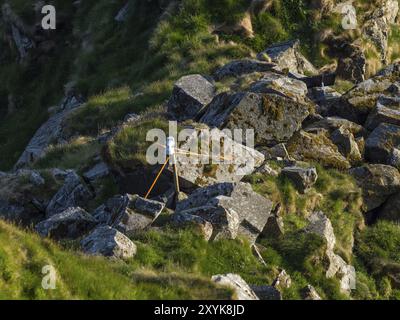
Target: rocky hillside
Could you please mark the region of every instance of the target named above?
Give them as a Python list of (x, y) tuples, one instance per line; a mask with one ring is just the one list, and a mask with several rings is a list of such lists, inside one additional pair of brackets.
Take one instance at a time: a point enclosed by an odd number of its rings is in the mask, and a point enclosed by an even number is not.
[[(205, 0), (49, 1), (57, 10), (57, 30), (42, 30), (41, 24), (43, 1), (1, 1), (0, 27), (2, 47), (0, 61), (0, 219), (0, 298), (162, 298), (307, 299), (400, 299), (400, 120), (399, 5), (397, 0), (356, 1), (312, 0)], [(167, 168), (147, 200), (145, 196), (160, 167), (146, 162), (146, 133), (155, 127), (168, 131), (169, 120), (179, 121), (179, 129), (192, 128), (197, 135), (208, 128), (223, 136), (223, 129), (254, 129), (255, 145), (251, 148), (233, 141), (233, 152), (242, 150), (242, 161), (256, 166), (244, 172), (239, 164), (188, 165), (180, 154), (176, 156), (182, 192), (175, 196), (171, 168)], [(52, 265), (57, 271), (56, 291), (41, 288), (42, 267)], [(111, 275), (99, 282), (96, 277), (106, 273)]]

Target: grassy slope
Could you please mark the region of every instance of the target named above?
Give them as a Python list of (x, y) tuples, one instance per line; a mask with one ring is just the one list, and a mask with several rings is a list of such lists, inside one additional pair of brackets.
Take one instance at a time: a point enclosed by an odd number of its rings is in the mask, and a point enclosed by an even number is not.
[[(223, 288), (217, 288), (205, 277), (198, 274), (178, 273), (176, 269), (167, 273), (162, 271), (158, 272), (139, 267), (137, 262), (113, 262), (102, 258), (88, 257), (61, 248), (48, 240), (42, 240), (37, 235), (23, 231), (0, 220), (0, 299), (226, 299), (231, 296), (231, 292)], [(53, 265), (57, 272), (56, 290), (44, 290), (41, 285), (42, 279), (42, 268), (46, 265)], [(139, 249), (139, 255), (147, 254), (144, 249)]]

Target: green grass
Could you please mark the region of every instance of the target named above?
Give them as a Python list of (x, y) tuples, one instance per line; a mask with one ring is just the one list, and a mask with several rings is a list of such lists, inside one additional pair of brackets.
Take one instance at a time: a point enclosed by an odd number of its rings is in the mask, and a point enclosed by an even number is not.
[[(133, 262), (120, 262), (94, 257), (87, 257), (66, 249), (62, 249), (57, 245), (48, 240), (43, 240), (34, 234), (20, 230), (13, 226), (0, 221), (0, 299), (89, 299), (93, 300), (102, 299), (226, 299), (231, 296), (230, 290), (217, 288), (210, 282), (209, 278), (196, 274), (183, 274), (175, 272), (158, 272), (136, 266)], [(57, 273), (56, 290), (44, 290), (41, 285), (42, 279), (42, 268), (47, 265), (53, 265)]]
[(33, 168), (40, 169), (50, 168), (73, 169), (80, 171), (88, 166), (92, 162), (94, 157), (100, 154), (101, 147), (99, 143), (88, 138), (81, 137), (70, 142), (71, 143), (66, 144), (51, 146), (44, 157), (38, 160), (33, 166)]

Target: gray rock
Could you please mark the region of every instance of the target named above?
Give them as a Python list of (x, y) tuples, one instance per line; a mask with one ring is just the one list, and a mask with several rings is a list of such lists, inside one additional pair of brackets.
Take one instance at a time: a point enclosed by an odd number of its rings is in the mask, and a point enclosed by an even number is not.
[(348, 130), (342, 127), (333, 132), (331, 135), (332, 142), (336, 144), (339, 150), (345, 157), (351, 161), (357, 162), (362, 160), (362, 156), (357, 143), (352, 133)]
[(245, 93), (239, 93), (231, 95), (224, 93), (215, 97), (205, 110), (199, 121), (214, 127), (233, 129), (253, 129), (255, 133), (255, 145), (261, 145), (272, 146), (281, 142), (285, 142), (293, 136), (293, 134), (301, 128), (302, 123), (310, 113), (313, 107), (309, 104), (298, 102), (285, 97), (273, 94)]
[(363, 32), (375, 45), (381, 53), (381, 58), (384, 63), (387, 63), (388, 59), (388, 42), (389, 36), (391, 29), (391, 25), (395, 23), (399, 9), (398, 1), (394, 0), (385, 0), (380, 2), (378, 7), (369, 17), (363, 28)]
[(129, 195), (127, 194), (123, 196), (116, 196), (110, 199), (103, 205), (96, 209), (93, 215), (96, 220), (100, 223), (109, 225), (128, 235), (132, 235), (148, 227), (156, 220), (163, 210), (166, 204), (156, 201), (142, 198), (137, 195)]
[(211, 280), (217, 284), (228, 287), (232, 288), (234, 291), (234, 300), (260, 300), (250, 287), (238, 274), (231, 274), (217, 275), (212, 276)]
[(386, 165), (375, 164), (375, 165), (369, 164), (371, 165), (367, 165), (349, 170), (354, 177), (357, 183), (362, 190), (364, 199), (363, 204), (363, 208), (365, 212), (370, 211), (379, 207), (392, 195), (400, 191), (400, 173), (396, 168)]
[(64, 142), (62, 130), (63, 130), (63, 122), (71, 112), (83, 104), (83, 99), (77, 96), (73, 95), (71, 96), (66, 96), (60, 106), (61, 111), (51, 116), (35, 133), (15, 165), (14, 169), (22, 168), (30, 165), (45, 155), (49, 147), (56, 142)]
[(313, 286), (309, 285), (307, 285), (303, 290), (303, 299), (306, 300), (322, 300), (322, 299), (317, 292)]
[(206, 241), (210, 240), (213, 234), (213, 228), (212, 224), (200, 216), (198, 215), (193, 215), (186, 213), (177, 213), (172, 216), (171, 220), (172, 224), (175, 228), (180, 228), (193, 227), (200, 232)]
[(300, 192), (304, 193), (308, 191), (317, 181), (318, 177), (317, 171), (315, 167), (304, 168), (300, 167), (287, 167), (282, 170), (281, 174), (286, 177), (293, 181), (296, 187)]
[(364, 81), (366, 73), (367, 61), (366, 57), (364, 53), (361, 49), (355, 49), (353, 53), (349, 56), (339, 59), (337, 68), (336, 72), (338, 77), (347, 80), (358, 83)]
[(238, 60), (230, 62), (218, 69), (214, 75), (214, 77), (217, 81), (221, 81), (223, 78), (230, 77), (238, 77), (246, 74), (250, 74), (254, 72), (261, 72), (261, 73), (273, 70), (276, 66), (276, 64), (269, 63), (256, 60), (248, 59), (244, 59), (242, 60)]
[(101, 226), (96, 228), (93, 232), (81, 241), (81, 245), (82, 249), (86, 254), (93, 255), (100, 255), (113, 258), (123, 259), (127, 259), (131, 258), (135, 256), (137, 251), (136, 245), (128, 238), (117, 230), (112, 228), (108, 226)]
[(71, 171), (66, 177), (64, 184), (58, 191), (51, 200), (48, 205), (46, 209), (46, 216), (49, 217), (58, 214), (71, 207), (75, 207), (84, 206), (89, 199), (93, 198), (93, 194), (85, 183), (75, 172)]
[(318, 72), (315, 68), (300, 52), (300, 40), (294, 40), (276, 44), (268, 48), (264, 51), (257, 55), (257, 59), (262, 60), (269, 58), (275, 63), (279, 65), (282, 69), (287, 68), (289, 71), (302, 74), (309, 73), (315, 74)]
[(307, 85), (302, 81), (296, 79), (290, 78), (284, 75), (268, 72), (260, 80), (256, 82), (251, 85), (249, 91), (257, 93), (268, 93), (281, 95), (285, 97), (294, 99), (297, 101), (304, 102), (308, 92)]
[(261, 285), (260, 286), (252, 285), (251, 288), (260, 300), (273, 300), (271, 301), (278, 300), (283, 300), (281, 292), (274, 287), (273, 286)]
[(400, 64), (399, 62), (395, 62), (395, 63), (389, 65), (384, 68), (377, 73), (376, 76), (381, 77), (389, 77), (397, 75), (400, 73)]
[(400, 126), (391, 125), (391, 124), (382, 123), (372, 132), (368, 138), (365, 143), (365, 159), (373, 163), (389, 164), (393, 154), (394, 148), (400, 145)]
[(268, 149), (264, 150), (262, 152), (267, 160), (291, 160), (291, 158), (284, 143), (280, 143)]
[(340, 169), (348, 169), (351, 167), (349, 161), (339, 152), (337, 147), (328, 137), (328, 132), (325, 130), (319, 130), (315, 133), (300, 131), (293, 136), (289, 141), (287, 145), (288, 152), (295, 160), (302, 161), (316, 161), (328, 167), (332, 167)]
[(355, 282), (356, 276), (354, 267), (347, 264), (339, 255), (335, 254), (334, 250), (336, 242), (336, 238), (334, 232), (331, 222), (326, 216), (323, 212), (314, 212), (309, 218), (310, 224), (306, 227), (305, 231), (309, 233), (313, 233), (318, 235), (322, 237), (326, 241), (327, 245), (326, 255), (327, 255), (329, 261), (329, 265), (326, 274), (326, 278), (331, 278), (337, 276), (340, 281), (340, 286), (342, 291), (349, 294), (353, 288), (355, 290)]
[[(244, 183), (220, 183), (194, 191), (186, 200), (177, 203), (176, 212), (180, 212), (190, 210), (191, 214), (195, 214), (198, 207), (202, 210), (207, 207), (208, 212), (219, 212), (215, 217), (224, 216), (229, 217), (232, 222), (230, 230), (234, 230), (236, 224), (235, 213), (238, 215), (239, 233), (249, 238), (250, 241), (254, 242), (258, 236), (263, 230), (269, 218), (272, 207), (272, 202), (268, 199), (258, 194), (253, 191), (251, 185)], [(207, 215), (202, 216), (207, 220)], [(214, 225), (212, 219), (210, 222)]]
[(182, 214), (186, 216), (194, 216), (199, 217), (212, 225), (212, 233), (209, 238), (214, 241), (225, 239), (236, 239), (238, 234), (239, 226), (240, 222), (239, 217), (235, 210), (228, 208), (222, 206), (217, 203), (212, 205), (207, 205), (194, 208), (182, 211), (177, 214)]
[(284, 235), (284, 223), (282, 217), (274, 214), (269, 217), (269, 218), (261, 234), (264, 237), (278, 238)]
[(99, 162), (93, 167), (82, 175), (87, 179), (92, 181), (108, 176), (110, 172), (108, 167), (106, 163), (102, 162)]
[(84, 210), (78, 207), (79, 208), (69, 208), (61, 213), (52, 216), (48, 219), (37, 224), (35, 228), (40, 235), (44, 237), (50, 237), (56, 239), (75, 239), (80, 237), (85, 234), (93, 228), (94, 228), (97, 223), (95, 219), (88, 213)]
[(194, 75), (184, 76), (175, 83), (172, 95), (168, 103), (168, 112), (172, 114), (177, 120), (185, 120), (194, 118), (200, 110), (212, 100), (215, 94), (215, 89), (214, 85), (201, 75), (196, 74)]
[(339, 129), (347, 130), (352, 133), (355, 137), (362, 136), (367, 136), (367, 132), (364, 127), (358, 124), (342, 118), (336, 117), (326, 117), (306, 127), (304, 130), (310, 132), (315, 131), (318, 129), (325, 129), (331, 133)]
[(367, 129), (372, 131), (382, 123), (386, 123), (396, 125), (400, 125), (400, 97), (394, 97), (382, 96), (378, 98), (375, 109), (371, 112), (366, 121), (365, 126)]

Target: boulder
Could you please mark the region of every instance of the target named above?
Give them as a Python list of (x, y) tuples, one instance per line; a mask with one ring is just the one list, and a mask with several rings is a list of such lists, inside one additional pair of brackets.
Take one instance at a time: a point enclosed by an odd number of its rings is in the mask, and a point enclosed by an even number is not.
[(313, 286), (309, 285), (307, 285), (302, 291), (302, 296), (304, 300), (322, 300), (322, 299), (317, 292)]
[(327, 136), (327, 132), (323, 130), (320, 130), (315, 133), (300, 131), (293, 136), (289, 141), (287, 145), (288, 152), (295, 160), (302, 161), (316, 161), (328, 167), (332, 167), (340, 169), (348, 169), (351, 167), (349, 162), (339, 151), (337, 147)]
[(257, 296), (247, 283), (238, 275), (229, 273), (229, 274), (220, 275), (216, 275), (212, 276), (211, 280), (217, 284), (224, 286), (229, 287), (234, 290), (234, 295), (233, 299), (238, 300), (260, 300)]
[(315, 74), (318, 72), (315, 68), (300, 52), (300, 40), (294, 40), (273, 45), (264, 51), (257, 55), (257, 59), (264, 60), (269, 57), (273, 62), (278, 64), (282, 69), (286, 68), (291, 72), (303, 74), (308, 73)]
[(363, 197), (363, 210), (366, 212), (379, 208), (390, 196), (400, 191), (400, 172), (395, 168), (387, 165), (375, 164), (370, 164), (350, 170), (351, 175), (354, 177), (358, 185), (362, 189)]
[(176, 228), (181, 228), (192, 227), (199, 231), (199, 233), (203, 236), (206, 241), (210, 240), (213, 234), (213, 228), (212, 224), (203, 218), (199, 215), (194, 215), (186, 213), (177, 213), (172, 215), (171, 219), (172, 225)]
[[(233, 138), (231, 133), (228, 134), (214, 127), (211, 131), (193, 130), (192, 134), (180, 148), (181, 152), (176, 155), (176, 160), (178, 175), (180, 177), (182, 190), (190, 191), (197, 186), (201, 187), (223, 182), (237, 182), (241, 181), (243, 177), (250, 174), (264, 162), (264, 156), (259, 152), (249, 146), (242, 145), (234, 133)], [(246, 138), (240, 136), (243, 142), (247, 142)], [(207, 145), (203, 145), (202, 141), (207, 141)], [(188, 157), (185, 153), (188, 152), (191, 156)], [(199, 153), (201, 156), (192, 156)]]
[(389, 35), (391, 31), (391, 25), (395, 23), (399, 9), (399, 3), (395, 0), (383, 0), (371, 15), (363, 27), (363, 34), (371, 40), (379, 50), (381, 54), (381, 58), (384, 63), (387, 63), (388, 59), (388, 43)]
[(65, 179), (64, 185), (61, 187), (50, 201), (46, 209), (46, 216), (49, 217), (58, 214), (71, 207), (85, 206), (88, 200), (92, 199), (93, 195), (91, 191), (84, 181), (73, 171), (70, 171)]
[(331, 135), (331, 139), (333, 143), (337, 146), (342, 155), (343, 155), (352, 162), (358, 162), (362, 160), (362, 156), (357, 143), (355, 139), (353, 134), (347, 129), (341, 127), (334, 131)]
[(400, 145), (400, 126), (382, 123), (371, 133), (365, 143), (365, 158), (369, 161), (373, 163), (390, 164), (393, 154), (394, 150)]
[(252, 285), (251, 288), (260, 300), (273, 300), (271, 301), (279, 300), (283, 300), (282, 298), (282, 294), (279, 290), (272, 286), (264, 285)]
[(232, 61), (221, 67), (215, 72), (214, 76), (215, 80), (220, 81), (225, 78), (232, 77), (238, 77), (244, 75), (250, 74), (256, 72), (264, 73), (272, 70), (276, 68), (276, 64), (250, 59), (244, 59)]
[(363, 136), (367, 136), (367, 132), (364, 127), (358, 124), (342, 118), (338, 117), (327, 117), (313, 123), (305, 128), (304, 130), (310, 132), (314, 132), (318, 129), (323, 129), (327, 130), (331, 134), (339, 129), (347, 130), (352, 133), (356, 137)]
[(400, 126), (400, 97), (380, 96), (377, 101), (375, 109), (370, 113), (365, 124), (365, 126), (367, 129), (372, 131), (382, 123), (386, 123), (395, 125)]
[(291, 180), (295, 185), (298, 190), (302, 193), (306, 192), (317, 182), (318, 176), (317, 171), (315, 167), (304, 168), (295, 166), (293, 167), (287, 167), (282, 170), (281, 174)]
[(121, 195), (111, 198), (103, 205), (96, 209), (93, 215), (94, 217), (99, 223), (109, 225), (128, 235), (132, 235), (150, 226), (159, 216), (165, 207), (165, 204), (160, 202), (143, 198), (137, 195), (131, 195), (127, 194), (122, 196)]
[(24, 170), (13, 172), (0, 174), (0, 218), (26, 226), (35, 225), (45, 219), (45, 211), (48, 204), (63, 182), (64, 177), (55, 177), (51, 171), (46, 171), (46, 175), (34, 170)]
[(351, 81), (357, 83), (364, 81), (366, 73), (367, 61), (366, 57), (363, 51), (360, 49), (354, 51), (351, 56), (339, 58), (338, 65), (336, 71), (337, 76), (343, 79)]
[(86, 254), (93, 255), (101, 255), (107, 257), (122, 259), (127, 259), (131, 258), (135, 256), (137, 251), (136, 245), (128, 238), (117, 230), (112, 228), (108, 226), (99, 226), (94, 230), (85, 238), (81, 241), (81, 245), (82, 249)]
[[(238, 233), (248, 237), (250, 241), (254, 242), (258, 236), (263, 230), (269, 218), (272, 208), (272, 202), (268, 199), (258, 194), (253, 191), (251, 185), (244, 183), (220, 183), (194, 191), (187, 199), (177, 203), (176, 212), (188, 212), (190, 209), (190, 214), (197, 215), (196, 210), (202, 214), (202, 217), (213, 224), (216, 224), (214, 219), (210, 219), (215, 215), (218, 217), (222, 216), (225, 220), (223, 225), (228, 227), (228, 230), (232, 230), (231, 235), (238, 227)], [(215, 226), (220, 229), (220, 224)]]
[(78, 207), (74, 208), (69, 208), (61, 213), (52, 216), (48, 219), (37, 224), (35, 228), (40, 235), (44, 237), (50, 237), (58, 240), (63, 239), (76, 239), (82, 236), (95, 227), (97, 223), (95, 219), (88, 213), (84, 210)]
[(235, 129), (253, 129), (255, 133), (255, 145), (261, 145), (272, 146), (281, 142), (285, 142), (292, 137), (295, 132), (301, 128), (302, 123), (313, 110), (313, 105), (295, 101), (289, 98), (274, 94), (266, 94), (248, 92), (232, 94), (222, 93), (214, 98), (212, 102), (208, 105), (199, 121), (207, 124), (212, 127)]
[[(239, 226), (240, 222), (238, 213), (235, 210), (219, 204), (217, 199), (215, 199), (214, 203), (182, 211), (176, 214), (181, 215), (188, 217), (196, 217), (202, 219), (197, 222), (205, 221), (213, 227), (211, 229), (202, 223), (208, 230), (204, 230), (208, 233), (211, 231), (211, 235), (206, 234), (205, 238), (209, 238), (206, 240), (211, 240), (215, 241), (223, 239), (236, 239), (238, 234)], [(228, 198), (223, 196), (220, 198)]]
[(307, 85), (302, 81), (295, 79), (276, 73), (268, 72), (258, 81), (251, 85), (249, 91), (257, 93), (271, 94), (275, 94), (290, 98), (300, 102), (305, 102), (306, 97), (308, 92)]
[(265, 156), (266, 160), (290, 160), (291, 158), (284, 143), (280, 143), (270, 148), (263, 149), (262, 152)]
[(59, 111), (50, 117), (35, 133), (31, 139), (20, 157), (14, 167), (16, 169), (26, 167), (33, 163), (45, 155), (48, 149), (52, 144), (64, 142), (63, 131), (63, 125), (64, 121), (70, 114), (84, 103), (83, 97), (74, 93), (68, 92), (64, 98), (59, 107), (58, 106)]
[(107, 165), (107, 164), (102, 161), (95, 165), (90, 169), (83, 174), (83, 176), (87, 179), (91, 181), (94, 181), (105, 177), (109, 175), (110, 171)]
[(168, 112), (175, 118), (180, 121), (194, 118), (201, 109), (209, 103), (210, 103), (215, 94), (215, 88), (213, 84), (205, 78), (198, 74), (184, 76), (175, 83), (171, 98), (168, 102)]
[(326, 274), (326, 278), (339, 277), (340, 283), (340, 287), (342, 291), (349, 294), (355, 287), (356, 276), (354, 267), (349, 265), (338, 255), (334, 251), (336, 239), (331, 222), (323, 212), (315, 212), (309, 216), (309, 224), (305, 230), (308, 233), (313, 233), (319, 235), (326, 241), (327, 247), (326, 254), (329, 261), (329, 265)]

